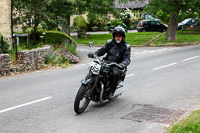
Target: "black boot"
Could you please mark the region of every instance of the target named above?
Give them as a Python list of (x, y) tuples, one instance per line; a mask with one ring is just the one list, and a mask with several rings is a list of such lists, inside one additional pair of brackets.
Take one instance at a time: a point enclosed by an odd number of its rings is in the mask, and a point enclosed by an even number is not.
[(115, 88), (111, 88), (113, 89), (110, 89), (110, 91), (108, 99), (110, 100), (114, 98), (114, 94), (116, 89)]
[(114, 93), (110, 92), (108, 98), (110, 100), (114, 98)]

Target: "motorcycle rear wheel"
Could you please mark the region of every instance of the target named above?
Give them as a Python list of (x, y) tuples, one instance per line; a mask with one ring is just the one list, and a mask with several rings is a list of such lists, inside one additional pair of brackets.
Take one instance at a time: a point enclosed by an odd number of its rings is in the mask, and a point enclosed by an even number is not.
[(86, 86), (85, 85), (81, 85), (81, 87), (80, 87), (75, 99), (74, 106), (74, 111), (78, 114), (82, 113), (86, 109), (90, 102), (90, 100), (86, 94), (85, 96), (86, 90)]

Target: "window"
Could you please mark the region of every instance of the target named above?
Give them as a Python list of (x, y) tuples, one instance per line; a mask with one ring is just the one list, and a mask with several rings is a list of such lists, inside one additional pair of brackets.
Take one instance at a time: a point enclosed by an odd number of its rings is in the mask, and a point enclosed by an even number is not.
[(160, 23), (158, 22), (156, 22), (156, 25), (160, 25)]
[(151, 21), (151, 25), (156, 25), (156, 22), (155, 21)]

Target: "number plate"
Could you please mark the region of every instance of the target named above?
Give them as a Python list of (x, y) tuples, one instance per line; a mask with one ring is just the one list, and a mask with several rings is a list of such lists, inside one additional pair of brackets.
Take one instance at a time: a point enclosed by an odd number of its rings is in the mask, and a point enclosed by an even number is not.
[(91, 62), (90, 65), (90, 69), (93, 74), (98, 75), (100, 71), (101, 67), (101, 65), (95, 62)]

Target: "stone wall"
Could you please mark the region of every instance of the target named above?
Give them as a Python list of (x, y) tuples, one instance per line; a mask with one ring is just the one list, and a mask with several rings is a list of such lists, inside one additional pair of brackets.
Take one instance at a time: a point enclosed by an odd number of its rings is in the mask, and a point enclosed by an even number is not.
[(50, 48), (50, 46), (45, 46), (45, 47), (32, 50), (26, 51), (18, 52), (18, 58), (17, 65), (11, 65), (10, 56), (7, 54), (0, 54), (0, 76), (13, 75), (18, 72), (26, 72), (40, 69), (44, 66), (45, 62), (45, 57), (48, 52), (49, 52)]
[(8, 38), (9, 43), (11, 40), (11, 0), (0, 0), (0, 33), (7, 38)]
[(0, 76), (10, 75), (10, 71), (11, 65), (10, 56), (7, 54), (0, 54)]

